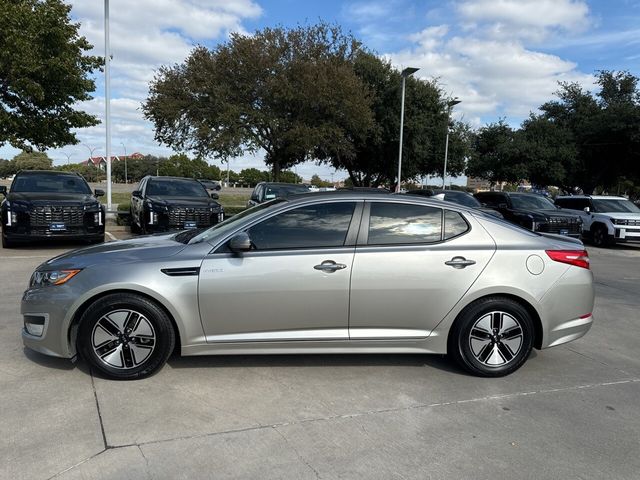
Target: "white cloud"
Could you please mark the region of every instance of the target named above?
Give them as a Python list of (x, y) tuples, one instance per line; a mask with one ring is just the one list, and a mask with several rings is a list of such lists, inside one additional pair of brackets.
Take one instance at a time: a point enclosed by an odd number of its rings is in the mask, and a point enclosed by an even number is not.
[[(559, 30), (579, 32), (589, 25), (588, 6), (581, 0), (465, 0), (456, 4), (457, 18), (448, 20), (450, 24), (430, 26), (408, 37), (414, 43), (410, 48), (385, 54), (399, 68), (410, 66), (421, 68), (417, 76), (437, 80), (447, 94), (459, 97), (463, 102), (455, 108), (455, 114), (476, 126), (482, 124), (484, 119), (506, 116), (508, 121), (520, 121), (544, 102), (550, 99), (557, 90), (559, 81), (579, 82), (591, 89), (594, 76), (580, 72), (575, 63), (557, 56), (526, 47), (527, 43), (540, 41), (555, 35)], [(464, 25), (452, 32), (453, 23)]]
[(584, 0), (463, 0), (457, 5), (457, 9), (464, 22), (468, 22), (468, 27), (473, 28), (482, 24), (488, 33), (496, 37), (524, 38), (534, 40), (541, 40), (553, 31), (579, 32), (588, 27), (590, 23), (588, 6)]

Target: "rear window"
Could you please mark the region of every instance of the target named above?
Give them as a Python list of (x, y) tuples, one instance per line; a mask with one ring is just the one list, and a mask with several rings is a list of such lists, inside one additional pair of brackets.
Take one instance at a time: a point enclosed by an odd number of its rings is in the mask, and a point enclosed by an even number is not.
[(377, 202), (371, 204), (368, 239), (368, 245), (418, 244), (423, 243), (434, 243), (442, 240), (442, 209), (436, 207), (397, 203), (385, 203)]

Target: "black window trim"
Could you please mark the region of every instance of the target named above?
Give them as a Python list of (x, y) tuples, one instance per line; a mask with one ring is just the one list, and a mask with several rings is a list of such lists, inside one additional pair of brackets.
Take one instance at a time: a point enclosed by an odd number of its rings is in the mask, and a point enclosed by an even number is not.
[[(462, 211), (457, 210), (450, 208), (445, 208), (438, 206), (397, 200), (393, 201), (376, 199), (377, 200), (365, 200), (356, 246), (359, 248), (363, 247), (382, 248), (407, 247), (415, 246), (422, 247), (426, 247), (443, 244), (468, 234), (473, 228)], [(432, 242), (417, 242), (405, 243), (383, 244), (369, 244), (368, 240), (371, 206), (372, 203), (388, 203), (424, 206), (441, 209), (441, 220), (442, 224), (440, 241)], [(459, 213), (467, 225), (467, 230), (462, 233), (444, 240), (445, 230), (445, 214), (446, 210)]]

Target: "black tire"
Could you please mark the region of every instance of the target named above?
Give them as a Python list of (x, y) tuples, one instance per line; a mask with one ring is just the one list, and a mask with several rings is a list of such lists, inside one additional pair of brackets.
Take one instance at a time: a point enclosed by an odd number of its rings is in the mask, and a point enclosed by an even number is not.
[(91, 366), (109, 378), (120, 380), (140, 379), (152, 375), (164, 365), (174, 349), (176, 338), (172, 323), (166, 313), (154, 302), (142, 296), (131, 293), (113, 293), (96, 300), (81, 316), (77, 342), (77, 351)]
[[(489, 377), (498, 377), (508, 375), (522, 366), (529, 356), (533, 347), (534, 333), (533, 321), (527, 310), (519, 303), (511, 299), (502, 297), (489, 297), (472, 303), (462, 311), (452, 326), (448, 340), (448, 354), (463, 368), (476, 376)], [(490, 327), (487, 332), (487, 320)], [(500, 328), (497, 333), (495, 327)]]
[(140, 233), (140, 229), (137, 224), (136, 221), (136, 217), (134, 214), (132, 209), (130, 209), (130, 227), (131, 233), (135, 234), (139, 234)]
[(139, 229), (139, 233), (143, 235), (146, 235), (148, 232), (144, 222), (144, 212), (143, 212), (138, 216), (140, 228)]
[(609, 234), (605, 226), (600, 224), (594, 225), (591, 230), (591, 241), (594, 246), (599, 247), (606, 247), (612, 244)]

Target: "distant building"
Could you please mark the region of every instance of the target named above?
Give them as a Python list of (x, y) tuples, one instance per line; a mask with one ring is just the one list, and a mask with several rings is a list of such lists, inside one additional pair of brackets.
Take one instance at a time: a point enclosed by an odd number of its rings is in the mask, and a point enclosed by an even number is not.
[(466, 183), (467, 188), (471, 189), (475, 192), (482, 191), (486, 191), (490, 190), (490, 182), (486, 180), (472, 177), (467, 177), (467, 185)]
[[(91, 165), (102, 170), (106, 170), (106, 156), (98, 156), (96, 157), (91, 157), (84, 161), (79, 163), (83, 165)], [(144, 155), (138, 152), (136, 152), (126, 156), (122, 155), (118, 156), (113, 154), (111, 157), (112, 162), (115, 161), (127, 160), (144, 158)]]

